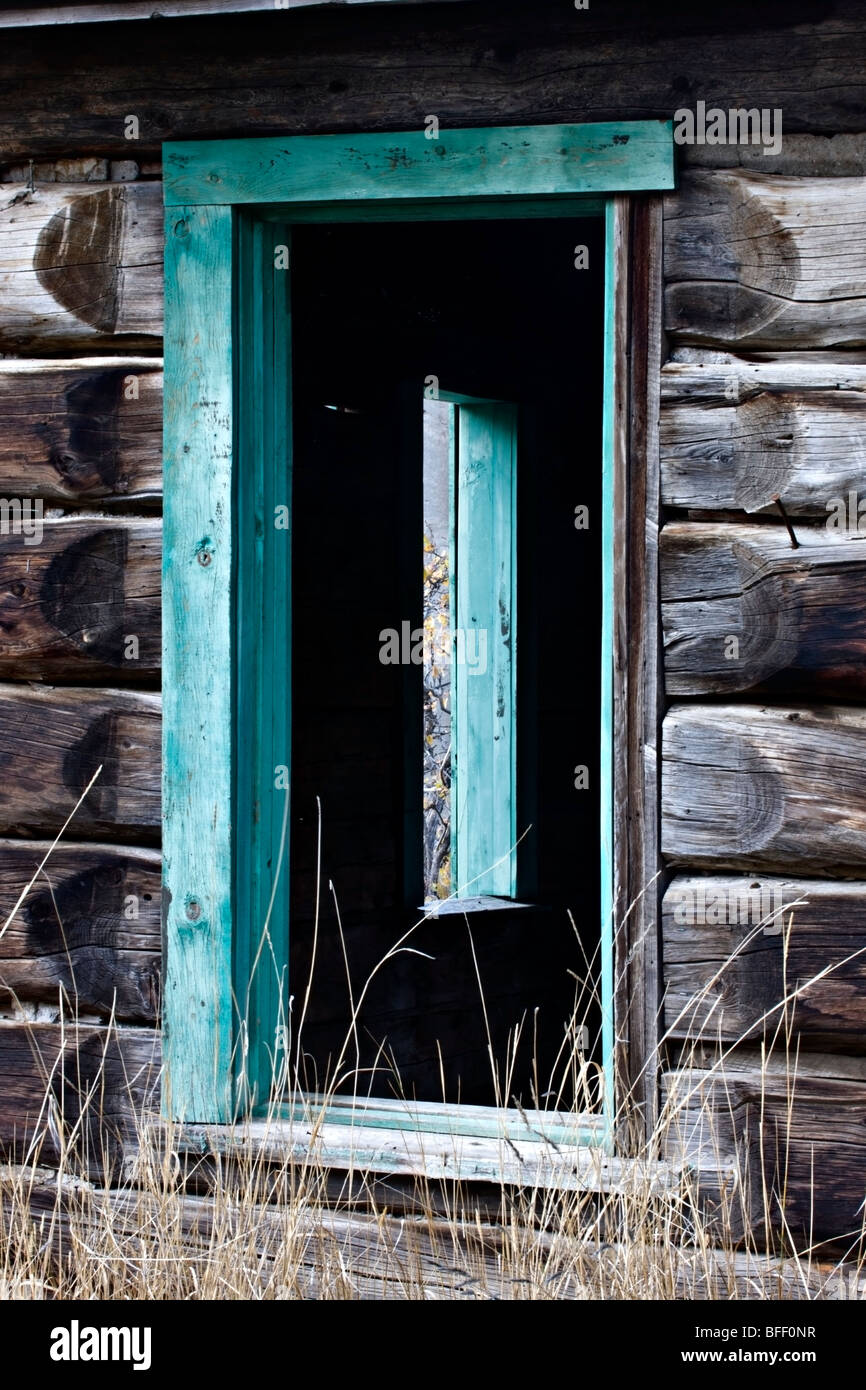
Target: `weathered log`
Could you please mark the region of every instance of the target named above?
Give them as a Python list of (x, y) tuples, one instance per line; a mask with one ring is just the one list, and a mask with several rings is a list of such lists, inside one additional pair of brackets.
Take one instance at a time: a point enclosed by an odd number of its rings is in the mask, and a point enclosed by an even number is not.
[[(121, 1020), (154, 1022), (157, 1016), (161, 943), (160, 910), (160, 855), (149, 849), (63, 843), (56, 847), (0, 940), (0, 1007), (13, 1000), (70, 1006), (77, 1015), (92, 1013)], [(0, 841), (0, 928), (5, 922), (50, 846), (46, 842)]]
[(63, 502), (100, 499), (149, 500), (161, 495), (162, 377), (160, 361), (146, 358), (102, 358), (64, 363), (52, 360), (0, 361), (0, 415), (4, 421), (0, 439), (0, 496), (36, 497)]
[(866, 804), (863, 793), (863, 769), (866, 762), (866, 710), (836, 706), (767, 708), (753, 705), (679, 705), (672, 706), (663, 723), (662, 810), (662, 850), (672, 864), (742, 868), (760, 867), (784, 872), (856, 875), (866, 863)]
[(751, 512), (772, 508), (778, 495), (789, 514), (827, 518), (833, 499), (847, 498), (852, 490), (866, 497), (866, 366), (827, 362), (784, 362), (750, 363), (728, 355), (721, 360), (699, 363), (668, 362), (661, 373), (662, 401), (660, 428), (662, 502), (667, 506), (713, 510), (740, 509)]
[(109, 184), (95, 190), (80, 185), (52, 186), (36, 191), (8, 192), (0, 207), (0, 350), (25, 353), (41, 346), (102, 345), (119, 338), (127, 351), (136, 342), (153, 347), (162, 329), (162, 205), (160, 184)]
[(9, 1155), (32, 1153), (47, 1162), (55, 1162), (64, 1154), (75, 1155), (76, 1167), (93, 1173), (116, 1171), (126, 1146), (133, 1145), (141, 1124), (159, 1108), (160, 1033), (154, 1029), (60, 1024), (25, 1024), (0, 1020), (0, 1148)]
[(863, 697), (866, 686), (866, 537), (815, 527), (796, 527), (798, 548), (794, 549), (785, 526), (678, 523), (665, 527), (661, 536), (661, 586), (666, 688), (669, 695), (732, 693), (754, 689)]
[(780, 1232), (783, 1219), (802, 1249), (807, 1244), (826, 1242), (854, 1249), (863, 1226), (863, 1202), (866, 1195), (866, 1060), (819, 1054), (775, 1056), (763, 1064), (755, 1052), (737, 1052), (714, 1067), (693, 1066), (662, 1077), (669, 1128), (665, 1148), (670, 1155), (692, 1154), (698, 1168), (712, 1171), (720, 1159), (739, 1164), (745, 1177), (752, 1219)]
[(771, 1038), (790, 1023), (802, 1045), (857, 1053), (866, 1051), (866, 882), (840, 883), (803, 879), (677, 876), (668, 887), (661, 906), (664, 968), (664, 1027), (666, 1036), (735, 1042), (747, 1038)]
[(157, 675), (160, 664), (160, 589), (161, 523), (157, 520), (48, 519), (41, 523), (41, 536), (4, 535), (0, 519), (0, 677), (94, 681), (105, 677), (135, 682)]
[[(110, 165), (108, 159), (94, 156), (82, 156), (70, 158), (6, 165), (0, 174), (0, 182), (7, 182), (32, 184), (55, 183), (104, 183), (110, 178)], [(5, 14), (0, 17), (0, 28), (3, 24)]]
[[(133, 1290), (143, 1287), (154, 1298), (153, 1285), (165, 1272), (168, 1290), (177, 1290), (176, 1272), (159, 1263), (166, 1247), (158, 1244), (152, 1266), (148, 1258), (153, 1230), (167, 1231), (184, 1259), (197, 1266), (200, 1294), (209, 1293), (208, 1274), (212, 1269), (218, 1294), (223, 1249), (246, 1250), (253, 1287), (265, 1287), (280, 1275), (279, 1296), (316, 1298), (336, 1287), (359, 1299), (541, 1300), (617, 1297), (625, 1284), (639, 1286), (643, 1297), (691, 1299), (831, 1299), (863, 1297), (866, 1279), (855, 1263), (782, 1260), (752, 1252), (652, 1245), (599, 1243), (529, 1226), (515, 1232), (513, 1199), (499, 1191), (492, 1209), (471, 1222), (456, 1217), (452, 1182), (445, 1212), (437, 1214), (438, 1185), (417, 1182), (414, 1206), (404, 1213), (394, 1210), (397, 1179), (390, 1179), (379, 1196), (373, 1174), (355, 1183), (362, 1190), (352, 1204), (338, 1197), (332, 1208), (301, 1203), (285, 1181), (268, 1203), (253, 1182), (249, 1201), (225, 1202), (226, 1169), (222, 1166), (220, 1196), (181, 1190), (168, 1194), (126, 1185), (108, 1189), (42, 1166), (8, 1165), (0, 1171), (0, 1202), (6, 1193), (27, 1203), (35, 1222), (61, 1259), (72, 1239), (93, 1246), (108, 1229), (114, 1233), (116, 1269), (129, 1242), (137, 1257), (127, 1267)], [(473, 1183), (470, 1204), (475, 1215), (483, 1188)], [(380, 1210), (363, 1210), (367, 1192)]]
[[(159, 152), (161, 140), (314, 131), (422, 128), (426, 113), (437, 112), (442, 127), (546, 121), (569, 122), (667, 117), (699, 94), (709, 106), (783, 107), (785, 137), (796, 131), (833, 134), (862, 130), (866, 37), (857, 0), (836, 0), (831, 24), (815, 0), (733, 0), (715, 9), (655, 6), (649, 13), (644, 0), (611, 0), (583, 11), (560, 5), (537, 6), (528, 23), (525, 8), (483, 0), (468, 7), (340, 5), (327, 10), (292, 8), (269, 14), (135, 24), (120, 42), (116, 25), (46, 28), (4, 35), (0, 88), (0, 145), (11, 158), (99, 151), (119, 158)], [(139, 118), (138, 140), (128, 140), (127, 112)]]
[(741, 173), (692, 171), (685, 175), (677, 192), (666, 199), (665, 242), (665, 327), (680, 340), (762, 348), (858, 346), (866, 342), (866, 179), (792, 179)]
[(160, 825), (160, 700), (157, 694), (124, 691), (26, 687), (0, 684), (0, 832), (37, 837), (60, 829), (101, 764), (101, 774), (79, 808), (69, 833), (79, 839), (117, 839), (156, 843)]

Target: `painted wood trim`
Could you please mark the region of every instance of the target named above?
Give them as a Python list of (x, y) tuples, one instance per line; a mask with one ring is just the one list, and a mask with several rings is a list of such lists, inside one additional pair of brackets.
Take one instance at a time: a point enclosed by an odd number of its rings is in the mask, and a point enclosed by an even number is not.
[(231, 1062), (233, 1023), (231, 963), (232, 939), (231, 708), (233, 382), (232, 375), (232, 213), (230, 208), (172, 208), (166, 216), (166, 279), (163, 609), (163, 932), (165, 963), (164, 1018), (166, 1077), (164, 1104), (170, 1116), (227, 1121), (232, 1117)]
[(243, 1109), (268, 1098), (288, 1051), (289, 871), (289, 798), (291, 707), (291, 410), (290, 228), (242, 216), (237, 218), (237, 344), (236, 459), (233, 495), (234, 538), (234, 652), (233, 824), (235, 832), (233, 977), (239, 1030), (234, 1059), (238, 1104)]
[[(409, 146), (395, 146), (396, 136), (321, 137), (167, 145), (167, 280), (166, 373), (167, 524), (164, 581), (166, 703), (164, 795), (166, 842), (164, 929), (167, 961), (166, 1056), (175, 1086), (168, 1096), (169, 1113), (209, 1122), (229, 1119), (232, 1103), (229, 1065), (232, 1048), (232, 879), (234, 867), (231, 821), (234, 708), (232, 687), (233, 631), (232, 378), (233, 216), (231, 207), (198, 208), (177, 202), (181, 190), (201, 175), (198, 195), (209, 201), (278, 202), (313, 198), (328, 221), (330, 198), (357, 209), (367, 199), (453, 198), (455, 215), (470, 215), (474, 200), (498, 198), (504, 216), (511, 197), (551, 197), (617, 189), (673, 186), (671, 123), (639, 122), (632, 127), (559, 127), (453, 132), (434, 155), (422, 132), (409, 133)], [(604, 1062), (613, 1075), (613, 705), (614, 501), (622, 485), (614, 386), (620, 396), (624, 357), (616, 349), (625, 285), (622, 267), (622, 228), (626, 202), (607, 202), (605, 346), (602, 691), (601, 767)], [(430, 194), (444, 150), (453, 174)], [(214, 155), (225, 161), (228, 175), (213, 169)]]
[[(501, 404), (459, 405), (457, 425), (456, 545), (452, 554), (451, 579), (456, 591), (456, 630), (467, 646), (462, 662), (459, 645), (452, 656), (452, 709), (457, 715), (452, 731), (452, 885), (458, 894), (516, 896), (516, 584), (517, 526), (516, 503), (517, 455), (517, 410), (513, 405)], [(470, 638), (478, 643), (474, 652), (469, 646)]]
[(538, 198), (672, 188), (674, 184), (672, 122), (654, 121), (440, 130), (438, 138), (428, 139), (426, 129), (382, 134), (292, 136), (178, 143), (169, 141), (163, 146), (166, 205), (264, 203), (345, 203), (448, 198)]
[(516, 1109), (460, 1103), (418, 1102), (403, 1098), (307, 1093), (293, 1101), (282, 1102), (279, 1109), (280, 1119), (389, 1129), (397, 1128), (416, 1133), (446, 1134), (495, 1139), (503, 1136), (524, 1142), (543, 1141), (557, 1144), (588, 1145), (603, 1139), (604, 1121), (600, 1115), (589, 1113), (577, 1114), (552, 1110)]
[(620, 566), (615, 565), (617, 549), (622, 544), (623, 526), (616, 526), (617, 512), (625, 506), (625, 364), (627, 296), (627, 199), (608, 199), (605, 218), (604, 316), (603, 339), (602, 505), (601, 531), (602, 603), (600, 666), (599, 795), (600, 835), (600, 954), (602, 1033), (602, 1056), (605, 1080), (605, 1112), (609, 1126), (613, 1122), (616, 1062), (614, 1002), (615, 984), (615, 910), (620, 897), (621, 870), (617, 862), (623, 846), (622, 802), (615, 793), (623, 789), (622, 755), (626, 707), (621, 686), (615, 685), (615, 640), (623, 636), (622, 594), (617, 591), (624, 581), (623, 558), (620, 550)]

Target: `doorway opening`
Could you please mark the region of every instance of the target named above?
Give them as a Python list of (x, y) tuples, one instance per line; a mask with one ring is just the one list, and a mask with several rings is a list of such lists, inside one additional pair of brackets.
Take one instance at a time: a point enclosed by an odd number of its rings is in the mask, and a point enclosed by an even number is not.
[(310, 989), (302, 1036), (291, 1041), (300, 1087), (326, 1091), (338, 1070), (345, 1090), (426, 1101), (566, 1110), (587, 1100), (575, 1092), (574, 1056), (599, 1061), (601, 502), (604, 232), (599, 218), (300, 225), (292, 238), (293, 481), (290, 991), (297, 1002)]

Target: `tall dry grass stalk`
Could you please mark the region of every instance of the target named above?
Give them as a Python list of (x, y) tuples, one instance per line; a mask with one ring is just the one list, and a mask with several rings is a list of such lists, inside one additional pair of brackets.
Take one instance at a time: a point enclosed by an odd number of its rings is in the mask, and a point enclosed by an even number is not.
[[(575, 1191), (527, 1182), (388, 1177), (363, 1167), (335, 1170), (316, 1139), (323, 1111), (307, 1107), (313, 1133), (303, 1149), (285, 1144), (280, 1105), (287, 1096), (303, 1108), (306, 1073), (302, 1034), (309, 993), (304, 991), (295, 1037), (286, 1019), (287, 1044), (274, 1058), (274, 1103), (252, 1137), (241, 1121), (204, 1154), (190, 1145), (188, 1131), (134, 1105), (134, 1134), (126, 1136), (123, 1161), (100, 1120), (104, 1068), (80, 1080), (72, 1113), (65, 1113), (54, 1075), (45, 1075), (45, 1104), (29, 1141), (0, 1168), (0, 1298), (37, 1299), (666, 1299), (804, 1299), (866, 1296), (863, 1230), (854, 1231), (829, 1260), (801, 1232), (786, 1229), (784, 1209), (785, 1154), (762, 1166), (760, 1113), (748, 1142), (733, 1145), (722, 1136), (742, 1123), (733, 1100), (725, 1117), (736, 1048), (711, 1035), (721, 971), (689, 1007), (705, 1020), (680, 1062), (681, 1081), (666, 1095), (655, 1131), (627, 1161), (607, 1163), (608, 1181)], [(586, 1050), (582, 1017), (577, 1010), (565, 1026), (554, 1077), (534, 1081), (537, 1107), (561, 1113), (563, 1095), (575, 1097), (574, 1114), (600, 1110), (599, 1070)], [(781, 1066), (792, 1106), (797, 1086), (796, 1006), (811, 981), (793, 987), (762, 1021), (761, 1073), (777, 1081)], [(349, 1024), (324, 1086), (382, 1094), (381, 1075), (373, 1086), (359, 1064), (358, 1017), (371, 981), (354, 988), (347, 967)], [(515, 1105), (511, 1083), (520, 1023), (503, 1058), (489, 1054), (496, 1098), (502, 1109)], [(640, 1132), (631, 1096), (619, 1095), (616, 1133)], [(576, 992), (583, 1008), (592, 1007), (595, 960), (588, 960)], [(71, 1036), (79, 1026), (74, 998), (59, 1000)], [(411, 949), (411, 931), (398, 941), (373, 974), (399, 951)], [(260, 961), (273, 958), (266, 927)], [(105, 1056), (116, 1026), (110, 1019), (104, 1031)], [(399, 1078), (392, 1070), (389, 1092), (400, 1095)], [(786, 955), (793, 913), (787, 913), (784, 948)], [(761, 1175), (772, 1165), (776, 1191)], [(483, 982), (479, 979), (479, 1009), (485, 1010)]]

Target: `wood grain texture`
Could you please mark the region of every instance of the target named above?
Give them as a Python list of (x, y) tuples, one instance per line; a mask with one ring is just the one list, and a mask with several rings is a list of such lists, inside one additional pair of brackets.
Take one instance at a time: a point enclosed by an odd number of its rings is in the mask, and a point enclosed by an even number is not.
[(779, 1236), (783, 1217), (798, 1240), (846, 1246), (860, 1234), (866, 1176), (866, 1061), (821, 1054), (802, 1056), (786, 1068), (784, 1057), (773, 1057), (762, 1067), (754, 1051), (731, 1054), (718, 1069), (695, 1067), (662, 1076), (663, 1095), (671, 1121), (666, 1148), (671, 1153), (691, 1152), (698, 1167), (711, 1175), (720, 1159), (731, 1161), (737, 1153), (748, 1175), (747, 1197), (757, 1230), (763, 1217), (762, 1176), (767, 1185), (769, 1222)]
[(818, 527), (797, 526), (798, 548), (793, 549), (785, 526), (676, 523), (662, 529), (660, 554), (662, 614), (665, 649), (665, 684), (668, 695), (734, 694), (758, 687), (780, 693), (813, 693), (828, 696), (863, 698), (866, 686), (866, 537)]
[(654, 1131), (658, 1108), (657, 1053), (659, 1038), (660, 984), (657, 933), (659, 885), (659, 728), (662, 703), (658, 609), (658, 518), (659, 514), (658, 383), (661, 352), (662, 232), (661, 198), (631, 199), (629, 249), (629, 327), (623, 351), (627, 352), (628, 427), (627, 460), (621, 479), (621, 502), (616, 518), (616, 618), (615, 661), (620, 680), (615, 739), (621, 751), (616, 764), (619, 781), (615, 791), (618, 886), (614, 907), (615, 939), (614, 995), (616, 1036), (619, 1041), (618, 1074), (623, 1093), (629, 1095), (628, 1112), (641, 1120), (643, 1132), (629, 1137), (640, 1146)]
[(777, 494), (790, 514), (826, 518), (831, 500), (854, 491), (866, 495), (866, 366), (839, 361), (747, 362), (734, 356), (714, 353), (712, 362), (667, 362), (661, 374), (662, 406), (660, 424), (662, 498), (665, 506), (713, 510), (742, 509), (751, 513), (771, 508)]
[[(270, 1096), (275, 1068), (275, 1045), (289, 1014), (289, 963), (291, 831), (288, 769), (292, 768), (292, 533), (293, 529), (292, 338), (289, 274), (275, 266), (274, 244), (292, 247), (290, 227), (239, 216), (236, 242), (238, 253), (236, 344), (238, 367), (234, 468), (237, 478), (233, 541), (235, 572), (233, 648), (234, 674), (232, 757), (234, 837), (232, 963), (235, 997), (241, 1001), (249, 1048), (236, 1070), (247, 1081), (249, 1102)], [(261, 968), (264, 923), (269, 922), (267, 964)], [(174, 505), (183, 508), (183, 469), (177, 474), (180, 493)], [(276, 527), (277, 515), (288, 524)]]
[(667, 888), (662, 905), (665, 1031), (669, 1037), (726, 1041), (771, 1038), (788, 1017), (801, 1047), (859, 1053), (866, 1051), (866, 882), (847, 883), (773, 877), (695, 876), (677, 876)]
[(866, 344), (866, 179), (794, 179), (726, 171), (702, 172), (686, 172), (678, 190), (666, 200), (665, 237), (665, 327), (679, 341), (712, 343), (740, 348), (854, 347)]
[(456, 129), (442, 130), (432, 139), (423, 128), (381, 135), (368, 131), (349, 138), (335, 135), (242, 141), (168, 143), (164, 149), (165, 205), (280, 202), (307, 204), (349, 199), (352, 203), (443, 198), (527, 198), (674, 187), (673, 140), (670, 122), (651, 122)]
[(79, 1168), (96, 1176), (117, 1171), (126, 1145), (133, 1144), (140, 1122), (159, 1107), (160, 1036), (154, 1029), (61, 1024), (22, 1024), (0, 1020), (0, 1072), (4, 1081), (0, 1093), (0, 1150), (13, 1156), (30, 1150), (43, 1162), (56, 1163), (63, 1148), (77, 1159)]
[(44, 519), (41, 538), (0, 534), (0, 678), (95, 682), (108, 680), (134, 684), (155, 678), (160, 668), (160, 589), (161, 523), (156, 519)]
[(866, 756), (866, 710), (827, 705), (770, 708), (753, 705), (715, 704), (711, 706), (677, 705), (668, 710), (663, 727), (662, 816), (662, 850), (672, 864), (777, 869), (787, 873), (856, 876), (866, 862), (866, 806), (863, 795), (863, 767)]
[(101, 358), (61, 362), (49, 359), (0, 361), (0, 414), (4, 424), (0, 439), (0, 496), (40, 497), (53, 502), (88, 502), (96, 500), (150, 503), (161, 496), (162, 448), (162, 363), (146, 358)]
[(320, 1167), (423, 1177), (433, 1181), (458, 1179), (469, 1182), (495, 1182), (523, 1188), (554, 1188), (566, 1191), (608, 1192), (648, 1190), (656, 1194), (676, 1187), (682, 1173), (678, 1164), (610, 1156), (601, 1145), (559, 1144), (542, 1139), (481, 1138), (460, 1133), (436, 1134), (397, 1128), (391, 1129), (305, 1120), (281, 1120), (270, 1118), (232, 1127), (185, 1126), (177, 1141), (178, 1151), (229, 1156), (242, 1144), (263, 1162), (311, 1161)]
[[(80, 1015), (94, 1012), (103, 1018), (154, 1023), (157, 1017), (161, 939), (160, 916), (160, 856), (155, 850), (109, 845), (62, 844), (56, 848), (0, 941), (0, 1009), (14, 999), (59, 1007), (63, 996)], [(0, 923), (5, 922), (49, 847), (47, 842), (0, 841)]]
[(158, 183), (108, 184), (97, 189), (79, 185), (51, 185), (33, 192), (9, 190), (0, 207), (0, 351), (21, 353), (60, 348), (78, 348), (118, 341), (127, 351), (136, 344), (155, 347), (162, 328), (162, 192)]
[[(457, 894), (494, 894), (511, 899), (517, 896), (516, 827), (516, 731), (517, 565), (516, 542), (517, 454), (517, 410), (512, 404), (464, 405), (459, 408), (455, 522), (456, 536), (449, 563), (456, 608), (456, 629), (475, 640), (476, 671), (456, 663), (452, 680), (452, 771), (451, 882)], [(482, 639), (485, 644), (483, 664), (479, 661)]]
[(58, 831), (101, 764), (103, 772), (80, 808), (70, 832), (78, 839), (120, 838), (130, 841), (158, 842), (160, 827), (160, 698), (156, 694), (74, 688), (43, 689), (4, 683), (0, 688), (0, 832), (38, 838)]
[[(720, 9), (647, 7), (643, 0), (612, 0), (579, 12), (570, 5), (539, 5), (528, 21), (525, 8), (481, 0), (473, 5), (359, 5), (171, 21), (169, 43), (164, 24), (136, 24), (123, 42), (115, 25), (17, 31), (4, 37), (0, 90), (0, 145), (11, 157), (100, 152), (122, 158), (157, 153), (161, 140), (328, 131), (423, 129), (425, 115), (437, 112), (442, 126), (513, 124), (667, 118), (698, 95), (710, 105), (784, 107), (785, 133), (860, 131), (866, 102), (866, 32), (858, 0), (836, 0), (832, 20), (811, 0), (732, 0)], [(136, 143), (124, 139), (125, 112), (139, 115), (141, 136)]]
[(232, 312), (232, 210), (226, 207), (166, 210), (165, 467), (165, 525), (163, 563), (164, 740), (163, 745), (163, 925), (165, 936), (164, 1030), (168, 1081), (165, 1100), (172, 1116), (229, 1121), (233, 1109), (231, 1052), (234, 1022), (232, 988), (233, 856), (233, 566), (234, 562)]

